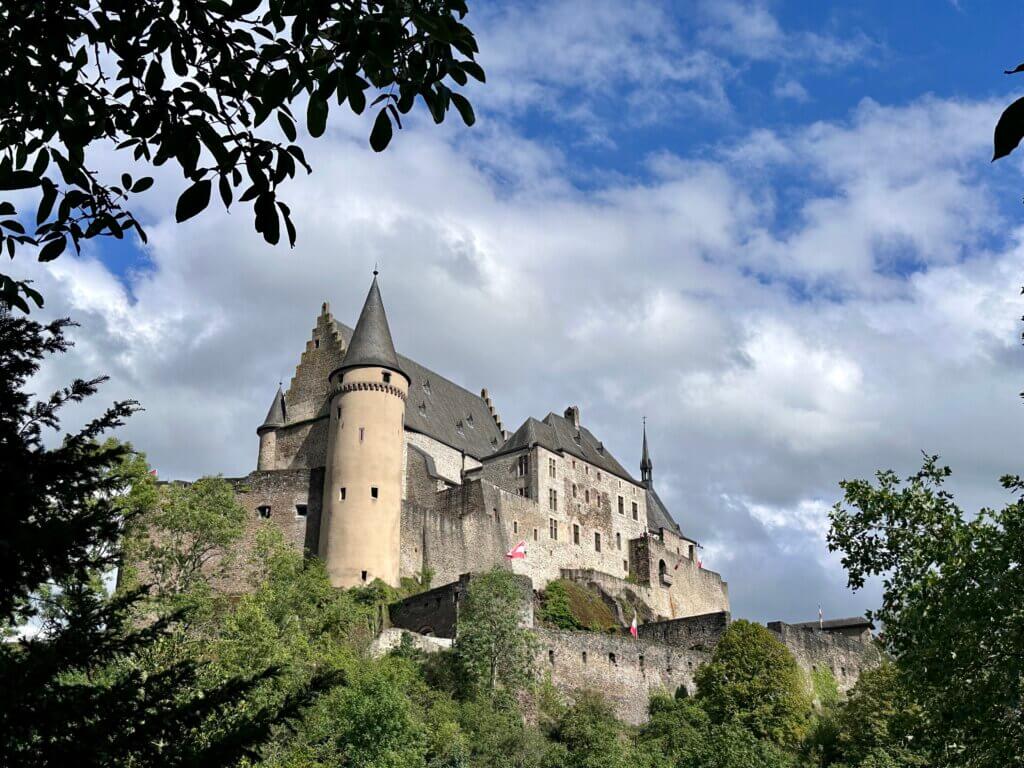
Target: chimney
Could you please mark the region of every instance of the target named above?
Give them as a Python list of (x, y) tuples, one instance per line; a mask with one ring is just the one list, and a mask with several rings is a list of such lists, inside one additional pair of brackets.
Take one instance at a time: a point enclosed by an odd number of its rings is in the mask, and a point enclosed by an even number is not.
[(572, 405), (567, 408), (564, 413), (564, 417), (572, 423), (575, 429), (579, 430), (580, 424), (580, 410), (578, 406)]

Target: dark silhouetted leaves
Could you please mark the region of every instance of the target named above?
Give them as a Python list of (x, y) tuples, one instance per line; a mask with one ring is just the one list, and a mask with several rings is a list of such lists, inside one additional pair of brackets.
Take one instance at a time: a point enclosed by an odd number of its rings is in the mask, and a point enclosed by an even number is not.
[(209, 203), (211, 192), (211, 182), (207, 180), (199, 180), (182, 193), (177, 202), (175, 217), (177, 222), (183, 222), (205, 209)]
[(310, 135), (315, 138), (321, 136), (325, 131), (329, 108), (326, 101), (317, 95), (310, 97), (307, 107), (307, 129)]
[(44, 262), (48, 262), (53, 260), (60, 256), (66, 248), (66, 242), (65, 238), (61, 237), (45, 244), (40, 251), (39, 256), (39, 261)]
[(475, 114), (469, 101), (459, 93), (452, 93), (451, 96), (452, 101), (466, 125), (471, 127), (475, 122)]
[(393, 132), (392, 126), (386, 108), (379, 111), (370, 135), (370, 145), (376, 152), (380, 152), (386, 149), (392, 138)]
[(994, 136), (994, 148), (993, 161), (1010, 154), (1017, 147), (1024, 136), (1024, 97), (1012, 103), (1002, 114), (996, 126)]

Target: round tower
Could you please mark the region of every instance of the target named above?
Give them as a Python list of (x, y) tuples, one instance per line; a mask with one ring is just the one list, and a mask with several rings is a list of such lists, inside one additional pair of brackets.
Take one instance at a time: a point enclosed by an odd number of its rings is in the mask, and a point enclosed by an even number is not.
[(330, 374), (330, 420), (319, 550), (334, 587), (349, 587), (368, 583), (378, 578), (393, 586), (399, 585), (402, 472), (404, 441), (404, 419), (409, 377), (399, 366), (374, 271), (374, 278), (341, 366)]
[(284, 426), (286, 422), (285, 405), (283, 392), (280, 383), (277, 392), (263, 424), (256, 429), (260, 440), (257, 470), (263, 471), (276, 469), (276, 433), (277, 429)]

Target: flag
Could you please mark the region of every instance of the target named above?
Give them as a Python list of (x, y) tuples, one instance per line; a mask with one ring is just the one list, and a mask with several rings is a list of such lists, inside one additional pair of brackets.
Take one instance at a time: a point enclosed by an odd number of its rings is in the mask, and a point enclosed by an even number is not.
[(639, 637), (638, 636), (637, 612), (634, 609), (634, 616), (630, 628), (630, 634), (635, 638)]
[(154, 477), (157, 477), (157, 470), (155, 469), (151, 469), (148, 473)]
[(697, 564), (698, 564), (698, 568), (702, 569), (703, 568), (702, 561), (701, 559), (698, 559)]
[(507, 559), (526, 559), (526, 544), (525, 540), (521, 540), (516, 546), (505, 555)]
[(818, 612), (819, 628), (823, 628), (823, 613), (821, 605), (819, 603), (818, 608)]

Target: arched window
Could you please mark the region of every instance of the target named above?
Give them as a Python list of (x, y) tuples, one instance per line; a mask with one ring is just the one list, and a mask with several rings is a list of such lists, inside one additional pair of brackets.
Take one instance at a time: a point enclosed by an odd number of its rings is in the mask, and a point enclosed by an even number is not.
[(671, 583), (671, 582), (667, 566), (664, 560), (660, 560), (658, 568), (660, 582), (664, 585)]

